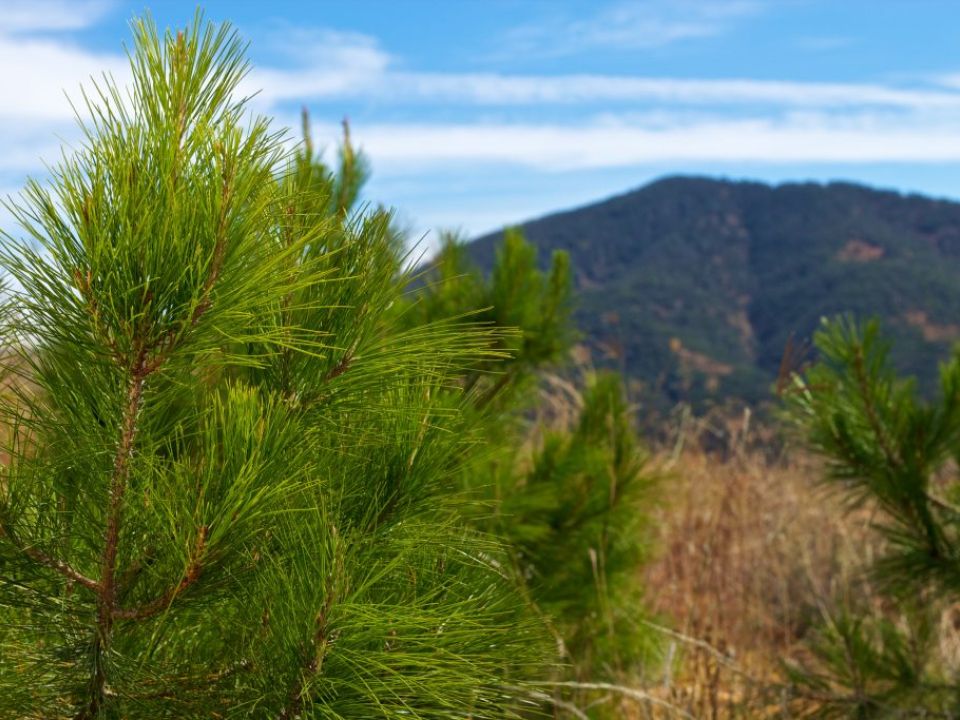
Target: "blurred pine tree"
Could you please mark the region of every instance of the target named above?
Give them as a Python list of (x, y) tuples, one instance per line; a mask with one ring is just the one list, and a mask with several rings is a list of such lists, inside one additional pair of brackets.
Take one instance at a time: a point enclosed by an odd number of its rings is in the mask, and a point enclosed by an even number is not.
[[(639, 571), (648, 554), (651, 493), (657, 477), (635, 431), (620, 378), (610, 373), (587, 378), (585, 391), (565, 395), (563, 417), (551, 417), (543, 401), (543, 374), (565, 368), (576, 333), (570, 319), (572, 307), (570, 267), (566, 253), (556, 252), (546, 273), (538, 269), (535, 251), (518, 230), (507, 230), (489, 278), (468, 263), (463, 245), (454, 237), (447, 237), (436, 261), (416, 289), (406, 318), (416, 324), (452, 316), (468, 316), (505, 331), (515, 327), (516, 333), (502, 335), (500, 347), (509, 357), (463, 373), (462, 381), (472, 399), (472, 423), (482, 447), (464, 467), (463, 486), (479, 500), (476, 526), (505, 540), (512, 551), (512, 571), (535, 616), (540, 618), (555, 640), (557, 665), (545, 664), (539, 675), (551, 690), (556, 710), (589, 704), (591, 692), (575, 686), (589, 682), (635, 682), (656, 644), (645, 624)], [(593, 716), (606, 712), (618, 717), (617, 703), (595, 707)]]
[(956, 657), (946, 657), (937, 636), (941, 617), (954, 617), (960, 582), (960, 486), (956, 475), (960, 452), (960, 353), (941, 366), (939, 399), (927, 402), (919, 398), (914, 380), (897, 377), (889, 361), (889, 350), (875, 321), (861, 325), (847, 318), (826, 322), (815, 338), (820, 360), (802, 375), (796, 375), (785, 394), (792, 418), (810, 446), (827, 461), (828, 481), (839, 490), (850, 507), (869, 506), (877, 515), (876, 527), (886, 538), (888, 551), (873, 564), (870, 580), (883, 601), (880, 611), (868, 596), (843, 602), (838, 609), (824, 609), (824, 622), (811, 640), (814, 662), (793, 669), (794, 680), (821, 699), (823, 717), (889, 718), (898, 717), (955, 717), (960, 710), (960, 681)]

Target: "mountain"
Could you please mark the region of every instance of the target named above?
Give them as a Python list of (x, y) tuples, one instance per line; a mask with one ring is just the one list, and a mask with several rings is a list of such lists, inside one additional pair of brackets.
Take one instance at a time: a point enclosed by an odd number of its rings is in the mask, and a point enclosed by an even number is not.
[[(784, 357), (796, 357), (822, 317), (849, 312), (861, 317), (879, 316), (892, 343), (892, 356), (899, 369), (917, 376), (922, 390), (929, 391), (935, 386), (937, 364), (960, 336), (960, 203), (873, 189), (848, 183), (770, 185), (692, 177), (670, 177), (602, 202), (523, 223), (522, 228), (545, 263), (554, 249), (570, 252), (578, 294), (577, 319), (595, 364), (621, 366), (648, 403), (662, 407), (687, 400), (699, 408), (732, 399), (755, 403), (769, 398)], [(490, 268), (500, 235), (495, 233), (470, 242), (469, 254), (480, 267)]]

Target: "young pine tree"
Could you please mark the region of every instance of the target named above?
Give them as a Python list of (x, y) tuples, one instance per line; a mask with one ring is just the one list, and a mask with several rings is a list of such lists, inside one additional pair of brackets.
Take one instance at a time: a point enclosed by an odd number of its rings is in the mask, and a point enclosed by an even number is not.
[[(466, 247), (448, 236), (431, 272), (417, 289), (406, 318), (415, 322), (468, 314), (498, 329), (517, 328), (517, 332), (503, 336), (500, 347), (509, 353), (509, 359), (492, 359), (488, 367), (468, 370), (463, 377), (476, 427), (482, 428), (483, 449), (464, 465), (463, 484), (480, 501), (476, 525), (508, 541), (515, 580), (553, 639), (557, 664), (543, 666), (540, 675), (553, 698), (554, 710), (591, 704), (586, 685), (635, 680), (653, 645), (642, 621), (644, 611), (638, 575), (648, 551), (649, 505), (656, 476), (637, 437), (619, 377), (605, 373), (589, 379), (585, 390), (563, 396), (562, 405), (573, 410), (565, 422), (551, 417), (544, 399), (544, 374), (566, 368), (573, 339), (570, 265), (566, 253), (555, 253), (546, 272), (538, 268), (535, 248), (516, 230), (507, 230), (488, 277), (469, 262)], [(617, 712), (618, 703), (603, 703), (592, 713)]]
[[(960, 594), (960, 486), (956, 474), (960, 456), (960, 354), (940, 366), (940, 397), (929, 401), (919, 398), (913, 381), (898, 377), (889, 363), (887, 346), (875, 321), (863, 325), (844, 319), (826, 323), (815, 339), (822, 359), (795, 382), (786, 395), (791, 414), (811, 447), (827, 461), (827, 480), (841, 492), (852, 507), (869, 506), (875, 514), (877, 530), (885, 537), (887, 552), (873, 565), (870, 579), (880, 593), (881, 611), (867, 598), (843, 604), (839, 610), (829, 613), (810, 644), (817, 662), (795, 674), (800, 684), (822, 700), (822, 715), (833, 717), (881, 718), (906, 717), (955, 717), (960, 710), (960, 669), (956, 649), (943, 653), (945, 636), (938, 638), (941, 618), (954, 618)], [(956, 635), (956, 626), (952, 621), (943, 630)]]
[(411, 294), (409, 306), (404, 310), (404, 323), (417, 326), (453, 317), (465, 317), (500, 331), (497, 347), (505, 356), (491, 358), (486, 364), (463, 373), (463, 384), (473, 396), (473, 407), (499, 418), (499, 412), (529, 407), (535, 400), (536, 381), (545, 370), (565, 366), (576, 334), (572, 318), (572, 278), (569, 255), (563, 251), (554, 252), (547, 272), (538, 269), (536, 247), (526, 241), (519, 228), (506, 229), (503, 241), (496, 254), (494, 266), (488, 278), (470, 261), (465, 244), (455, 235), (445, 235), (439, 252)]
[(636, 678), (651, 647), (649, 634), (641, 622), (644, 611), (638, 574), (649, 552), (649, 513), (656, 476), (632, 425), (632, 409), (627, 405), (619, 375), (607, 373), (588, 378), (585, 389), (576, 395), (577, 411), (565, 424), (541, 425), (529, 444), (514, 454), (512, 476), (499, 476), (498, 495), (503, 499), (496, 516), (501, 535), (509, 539), (515, 558), (530, 593), (563, 641), (562, 659), (572, 667), (572, 677), (581, 682), (620, 681)]
[(498, 355), (499, 331), (441, 319), (401, 330), (393, 308), (410, 281), (399, 273), (395, 238), (386, 213), (352, 214), (359, 168), (347, 141), (338, 174), (318, 163), (309, 144), (288, 160), (282, 135), (234, 98), (246, 67), (240, 42), (229, 27), (204, 25), (199, 16), (188, 30), (160, 35), (149, 20), (135, 22), (129, 94), (107, 79), (88, 91), (84, 144), (54, 167), (49, 185), (32, 182), (10, 208), (26, 237), (6, 236), (0, 255), (8, 277), (1, 322), (7, 374), (2, 401), (4, 444), (0, 474), (0, 716), (23, 718), (491, 718), (509, 716), (518, 703), (516, 682), (543, 659), (539, 629), (523, 621), (499, 545), (459, 520), (457, 484), (473, 433), (459, 381)]

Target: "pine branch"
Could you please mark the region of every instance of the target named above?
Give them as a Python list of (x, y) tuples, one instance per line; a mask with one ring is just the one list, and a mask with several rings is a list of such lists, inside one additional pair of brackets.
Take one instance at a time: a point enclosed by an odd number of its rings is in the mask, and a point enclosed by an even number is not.
[(343, 356), (341, 360), (324, 375), (321, 382), (324, 384), (329, 382), (346, 372), (350, 367), (353, 360), (352, 353), (348, 353)]
[(894, 449), (886, 432), (881, 423), (875, 406), (871, 383), (865, 371), (862, 347), (858, 344), (854, 351), (854, 374), (867, 420), (888, 465), (895, 470), (899, 470), (902, 464), (899, 455)]
[(166, 610), (181, 593), (198, 581), (203, 569), (203, 564), (208, 528), (204, 526), (200, 528), (195, 546), (190, 562), (180, 581), (155, 599), (135, 608), (115, 608), (113, 615), (115, 619), (140, 620), (148, 618)]
[[(214, 286), (219, 278), (222, 268), (226, 249), (226, 234), (229, 208), (233, 193), (233, 180), (235, 172), (233, 169), (223, 169), (222, 174), (221, 207), (217, 226), (210, 271), (202, 287), (201, 299), (191, 316), (190, 326), (194, 327), (212, 305), (211, 294)], [(227, 162), (225, 152), (223, 162)]]
[(58, 559), (51, 557), (35, 548), (29, 547), (24, 547), (21, 551), (35, 562), (51, 569), (55, 570), (68, 579), (73, 581), (95, 592), (99, 593), (101, 589), (98, 582), (80, 573), (67, 563)]
[[(123, 501), (129, 479), (129, 465), (137, 432), (137, 420), (141, 407), (146, 378), (161, 367), (176, 341), (168, 334), (150, 348), (141, 343), (131, 370), (131, 380), (122, 421), (122, 431), (110, 486), (108, 518), (101, 567), (101, 577), (98, 588), (97, 636), (94, 641), (95, 669), (92, 684), (92, 698), (85, 714), (78, 715), (78, 720), (96, 717), (102, 704), (107, 680), (103, 657), (109, 649), (115, 618), (143, 619), (159, 612), (171, 602), (175, 596), (198, 578), (200, 573), (199, 557), (191, 564), (185, 577), (179, 585), (145, 606), (128, 612), (117, 607), (116, 567)], [(226, 248), (226, 233), (228, 210), (232, 194), (232, 171), (224, 169), (222, 176), (221, 205), (211, 266), (202, 288), (201, 299), (191, 315), (189, 327), (194, 327), (211, 306), (210, 295), (220, 275)], [(198, 543), (200, 556), (206, 537), (206, 528), (203, 528)]]
[(336, 599), (331, 587), (332, 583), (328, 581), (326, 585), (324, 603), (315, 620), (316, 628), (311, 641), (309, 657), (304, 666), (301, 675), (292, 689), (287, 703), (278, 716), (278, 720), (292, 720), (300, 717), (304, 706), (304, 699), (308, 684), (320, 671), (330, 647), (332, 641), (329, 635), (329, 615)]
[(482, 409), (486, 407), (504, 391), (516, 377), (517, 373), (515, 364), (511, 364), (508, 369), (501, 371), (500, 375), (497, 381), (479, 396), (476, 402), (477, 409)]
[[(38, 568), (4, 584), (0, 623), (16, 629), (0, 635), (10, 672), (0, 673), (0, 715), (60, 716), (68, 702), (74, 719), (200, 717), (255, 712), (281, 720), (315, 715), (441, 717), (484, 701), (483, 715), (508, 716), (529, 698), (502, 689), (541, 660), (540, 624), (525, 611), (502, 565), (497, 541), (459, 524), (441, 505), (472, 441), (481, 431), (453, 393), (458, 377), (507, 355), (504, 329), (481, 330), (444, 315), (412, 330), (399, 321), (397, 301), (405, 283), (388, 213), (350, 213), (366, 171), (346, 132), (339, 169), (327, 170), (308, 148), (284, 176), (285, 140), (260, 117), (246, 130), (247, 108), (234, 99), (247, 68), (243, 47), (229, 26), (202, 28), (199, 13), (194, 28), (160, 36), (150, 20), (136, 22), (130, 93), (107, 79), (85, 98), (84, 146), (56, 167), (49, 187), (30, 184), (16, 213), (32, 243), (0, 240), (0, 259), (16, 282), (8, 331), (35, 342), (28, 362), (39, 399), (27, 399), (29, 429), (37, 435), (28, 452), (9, 459), (31, 470), (3, 475), (4, 497), (16, 507), (16, 521), (44, 534), (9, 548), (15, 570)], [(75, 542), (94, 544), (91, 570), (73, 551)], [(365, 532), (372, 517), (396, 526), (379, 532)], [(87, 588), (65, 604), (62, 586)], [(78, 657), (76, 629), (92, 635)]]
[[(853, 364), (854, 376), (869, 426), (877, 444), (883, 454), (887, 467), (897, 476), (894, 483), (908, 483), (910, 478), (904, 477), (905, 465), (885, 429), (878, 413), (873, 392), (874, 384), (867, 375), (862, 345), (858, 342), (853, 349)], [(929, 495), (923, 490), (911, 499), (910, 494), (905, 497), (901, 489), (896, 498), (887, 498), (888, 503), (891, 499), (900, 511), (905, 513), (911, 522), (919, 525), (927, 546), (927, 550), (932, 560), (941, 560), (944, 556), (940, 533), (928, 507)]]
[(19, 543), (11, 530), (9, 522), (5, 519), (0, 522), (0, 538), (6, 538), (18, 550), (35, 563), (56, 571), (66, 578), (81, 585), (95, 592), (99, 592), (99, 583), (76, 570), (68, 563), (52, 556), (32, 546), (24, 546)]
[[(229, 205), (233, 195), (233, 183), (235, 171), (223, 170), (222, 175), (221, 205), (217, 226), (210, 269), (202, 286), (199, 300), (194, 308), (186, 325), (188, 329), (195, 327), (212, 306), (212, 292), (221, 274), (226, 248), (226, 234)], [(181, 327), (168, 330), (150, 349), (151, 358), (144, 364), (144, 373), (148, 375), (158, 370), (165, 360), (185, 328)]]
[(145, 350), (141, 348), (131, 372), (130, 386), (122, 419), (120, 440), (114, 461), (109, 493), (108, 517), (104, 540), (97, 604), (97, 628), (92, 650), (94, 655), (94, 670), (91, 682), (89, 704), (76, 716), (76, 720), (93, 720), (98, 715), (104, 700), (107, 680), (105, 657), (111, 644), (117, 598), (116, 567), (122, 516), (123, 501), (127, 488), (129, 476), (129, 465), (138, 428), (137, 421), (142, 403), (144, 386), (147, 375)]

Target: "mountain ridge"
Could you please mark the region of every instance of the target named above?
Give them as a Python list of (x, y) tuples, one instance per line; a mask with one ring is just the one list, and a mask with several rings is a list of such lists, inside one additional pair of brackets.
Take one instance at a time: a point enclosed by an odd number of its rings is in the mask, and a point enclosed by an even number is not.
[[(553, 250), (570, 251), (578, 297), (576, 316), (595, 364), (622, 366), (646, 401), (663, 407), (683, 400), (702, 407), (732, 399), (755, 403), (768, 399), (787, 346), (801, 347), (822, 317), (846, 313), (880, 317), (892, 341), (892, 356), (897, 367), (918, 377), (920, 388), (928, 393), (935, 383), (936, 365), (960, 334), (960, 203), (847, 182), (766, 184), (758, 181), (717, 179), (705, 176), (667, 176), (634, 190), (594, 203), (548, 215), (519, 224), (545, 264)], [(501, 232), (472, 240), (467, 253), (481, 268), (490, 269)]]

